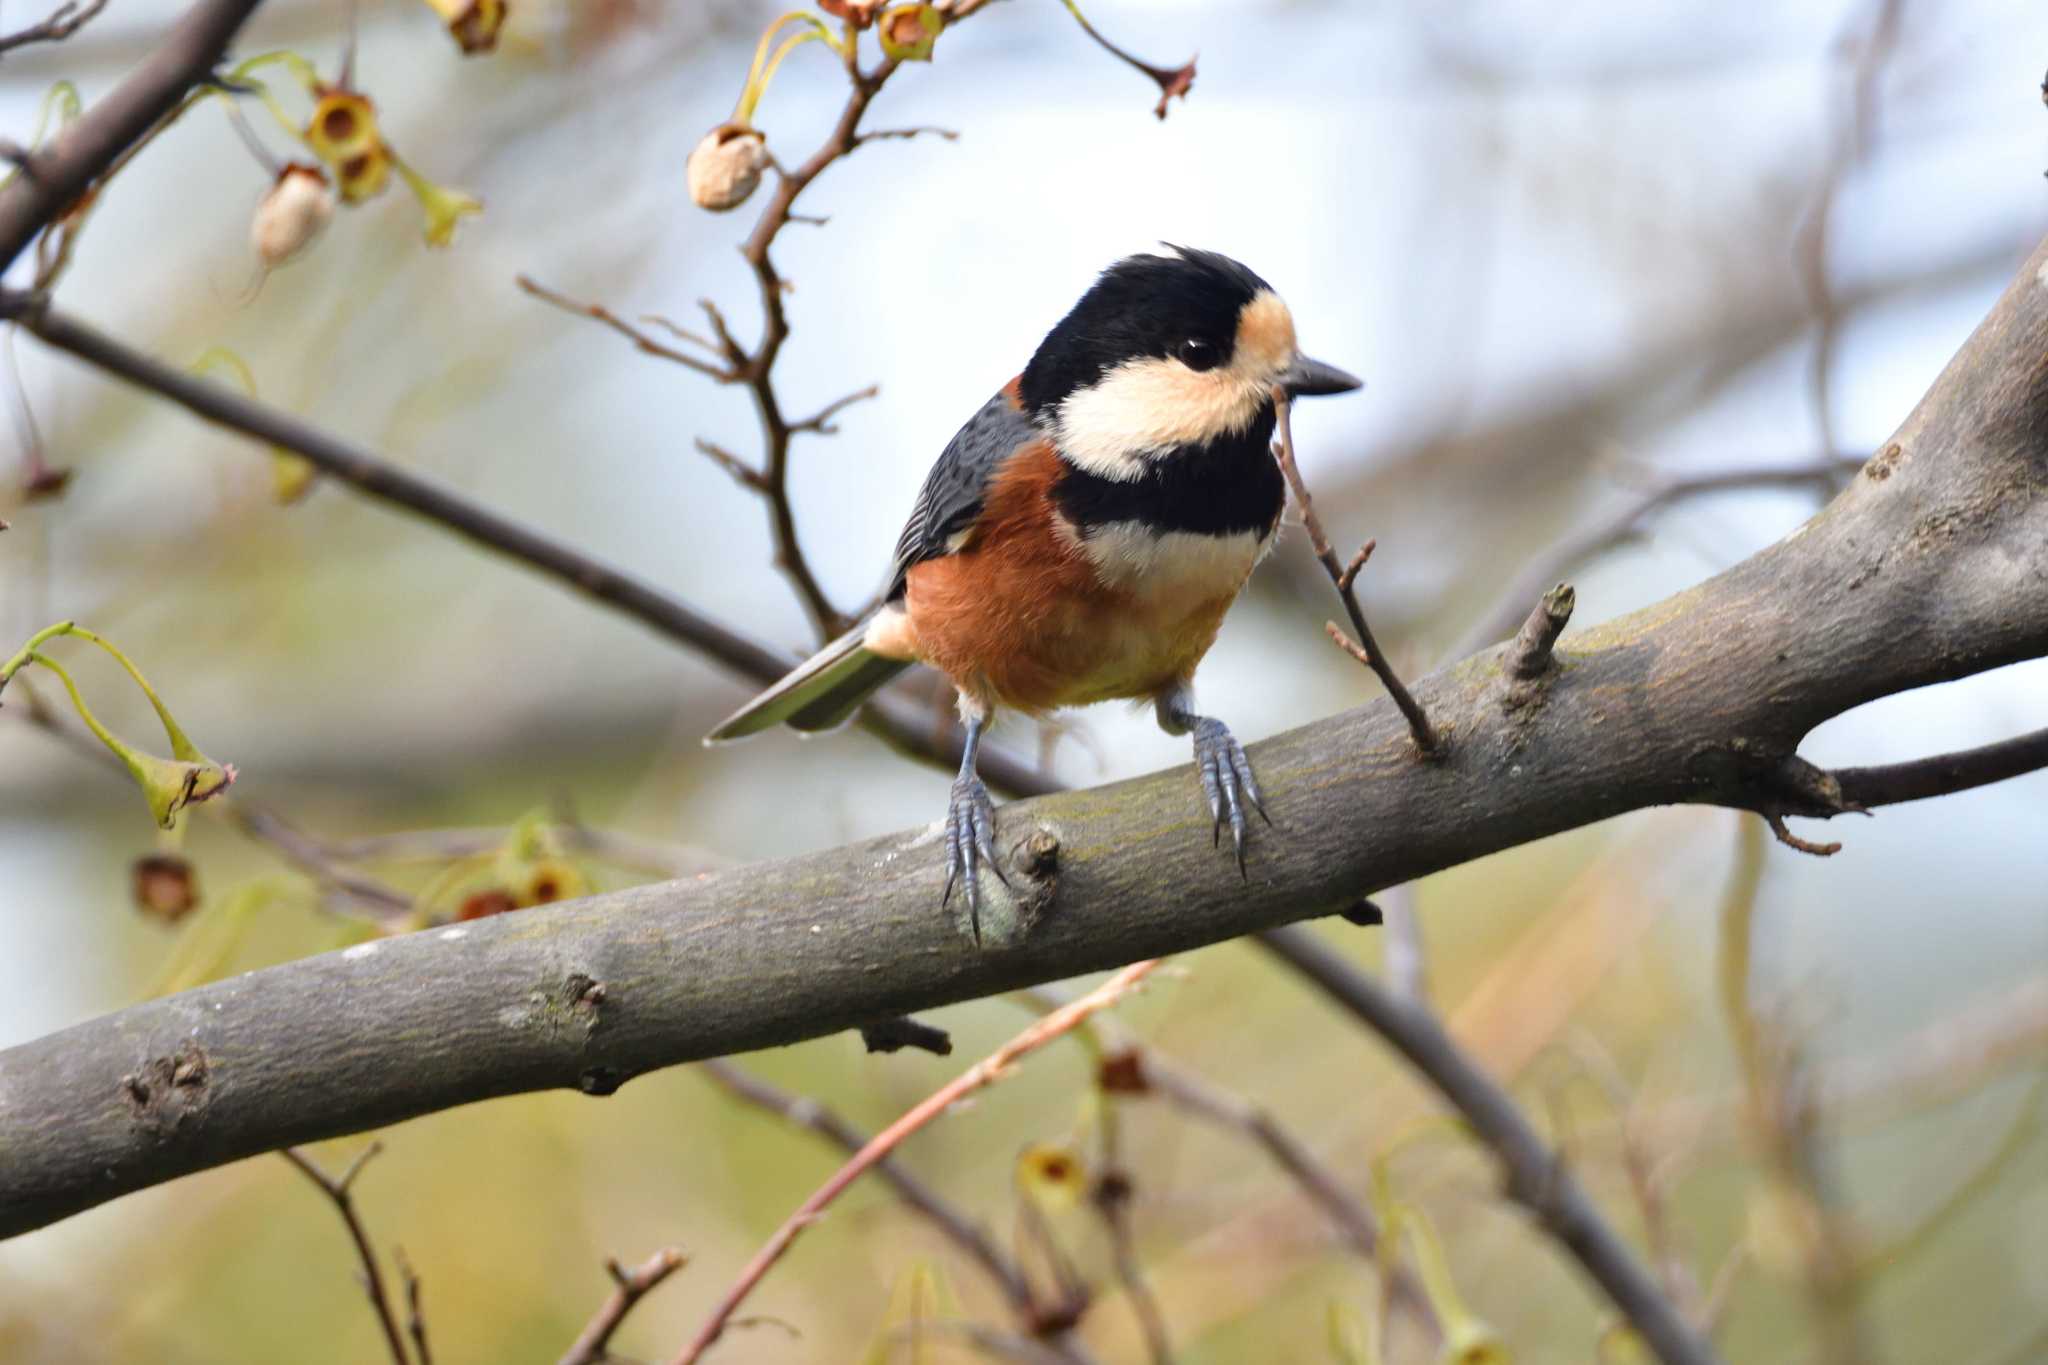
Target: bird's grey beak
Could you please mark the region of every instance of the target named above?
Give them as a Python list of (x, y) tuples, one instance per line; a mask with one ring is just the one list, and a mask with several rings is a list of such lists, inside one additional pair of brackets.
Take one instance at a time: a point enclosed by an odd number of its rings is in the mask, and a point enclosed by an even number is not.
[(1292, 365), (1281, 375), (1280, 382), (1291, 397), (1331, 395), (1353, 391), (1363, 387), (1363, 381), (1332, 365), (1297, 354)]

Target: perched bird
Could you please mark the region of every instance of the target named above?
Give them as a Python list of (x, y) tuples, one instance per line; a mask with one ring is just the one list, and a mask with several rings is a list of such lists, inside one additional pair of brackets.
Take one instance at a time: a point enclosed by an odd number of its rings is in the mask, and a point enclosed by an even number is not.
[(932, 469), (898, 542), (881, 608), (721, 724), (706, 742), (736, 739), (780, 724), (815, 732), (844, 723), (867, 697), (915, 661), (934, 665), (956, 686), (966, 747), (945, 825), (947, 900), (961, 881), (978, 937), (981, 866), (1003, 876), (993, 848), (994, 810), (975, 766), (980, 737), (998, 705), (1034, 714), (1113, 699), (1150, 699), (1167, 734), (1189, 734), (1217, 838), (1227, 820), (1242, 871), (1247, 805), (1265, 811), (1246, 753), (1222, 721), (1194, 711), (1190, 682), (1232, 602), (1275, 537), (1286, 494), (1272, 450), (1276, 384), (1292, 395), (1336, 394), (1361, 387), (1349, 374), (1300, 354), (1290, 311), (1267, 283), (1240, 263), (1212, 252), (1172, 246), (1169, 254), (1138, 254), (1111, 265), (1040, 344), (1027, 366), (960, 429)]

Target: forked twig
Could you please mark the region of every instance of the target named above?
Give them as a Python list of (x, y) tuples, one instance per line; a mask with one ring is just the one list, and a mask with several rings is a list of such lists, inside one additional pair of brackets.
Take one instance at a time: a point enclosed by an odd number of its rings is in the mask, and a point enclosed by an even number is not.
[(605, 1268), (613, 1283), (612, 1291), (559, 1361), (557, 1365), (600, 1365), (609, 1358), (607, 1349), (611, 1338), (637, 1303), (687, 1262), (687, 1257), (676, 1248), (668, 1247), (657, 1252), (646, 1262), (628, 1273), (616, 1259), (606, 1259)]
[(1370, 630), (1355, 591), (1357, 574), (1371, 555), (1375, 542), (1367, 541), (1348, 566), (1339, 561), (1313, 507), (1312, 500), (1296, 461), (1291, 430), (1290, 398), (1284, 387), (1276, 385), (1271, 391), (1277, 408), (1274, 453), (1294, 498), (1312, 548), (1343, 601), (1357, 639), (1347, 639), (1333, 623), (1327, 628), (1334, 642), (1374, 671), (1407, 721), (1419, 749), (1426, 756), (1436, 753), (1440, 741), (1422, 710), (1389, 663)]
[(353, 1204), (351, 1186), (366, 1164), (383, 1150), (380, 1142), (372, 1142), (360, 1152), (338, 1178), (329, 1174), (297, 1148), (285, 1147), (279, 1153), (324, 1192), (343, 1220), (349, 1232), (362, 1267), (364, 1289), (384, 1335), (393, 1365), (412, 1365), (371, 1242)]

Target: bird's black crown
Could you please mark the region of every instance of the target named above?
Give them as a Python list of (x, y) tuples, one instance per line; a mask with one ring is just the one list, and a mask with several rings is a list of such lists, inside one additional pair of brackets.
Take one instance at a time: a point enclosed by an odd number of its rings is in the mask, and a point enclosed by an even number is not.
[(1128, 360), (1146, 357), (1177, 357), (1199, 370), (1230, 362), (1242, 308), (1270, 286), (1244, 265), (1219, 253), (1169, 245), (1173, 255), (1135, 255), (1111, 265), (1043, 341), (1022, 376), (1021, 399), (1034, 416), (1049, 411), (1074, 392), (1095, 384), (1107, 371)]

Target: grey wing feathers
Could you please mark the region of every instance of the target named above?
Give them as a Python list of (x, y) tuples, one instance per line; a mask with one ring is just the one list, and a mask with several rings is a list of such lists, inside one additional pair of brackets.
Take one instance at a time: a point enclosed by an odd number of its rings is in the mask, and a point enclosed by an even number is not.
[(1012, 452), (1039, 434), (1034, 423), (1006, 392), (997, 392), (954, 437), (931, 470), (900, 537), (885, 598), (892, 601), (902, 595), (908, 570), (917, 563), (951, 553), (953, 538), (971, 526), (981, 509), (987, 480)]

